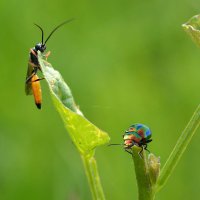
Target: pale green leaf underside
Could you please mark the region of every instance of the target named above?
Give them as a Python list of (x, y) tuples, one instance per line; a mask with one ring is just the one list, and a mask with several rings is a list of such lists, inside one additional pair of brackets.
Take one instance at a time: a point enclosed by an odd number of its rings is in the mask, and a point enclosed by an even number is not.
[(190, 36), (195, 43), (200, 47), (200, 15), (194, 15), (196, 16), (192, 17), (189, 21), (182, 25), (184, 29)]
[(66, 128), (72, 140), (82, 155), (87, 156), (92, 156), (94, 153), (94, 149), (98, 146), (108, 143), (110, 139), (107, 133), (104, 132), (98, 128), (93, 124), (86, 119), (76, 105), (69, 87), (64, 81), (62, 77), (58, 71), (54, 70), (50, 63), (43, 59), (41, 54), (42, 53), (38, 52), (38, 57), (39, 61), (42, 71), (50, 89), (51, 94), (56, 107), (60, 114), (64, 122)]

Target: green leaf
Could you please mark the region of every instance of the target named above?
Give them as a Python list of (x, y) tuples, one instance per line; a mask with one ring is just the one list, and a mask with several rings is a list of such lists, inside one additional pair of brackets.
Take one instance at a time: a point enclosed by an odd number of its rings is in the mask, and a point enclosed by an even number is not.
[(108, 143), (110, 139), (107, 133), (104, 132), (98, 128), (84, 117), (82, 113), (76, 105), (73, 98), (71, 91), (67, 84), (64, 81), (62, 77), (58, 71), (54, 70), (50, 63), (43, 59), (42, 53), (38, 52), (38, 58), (42, 71), (50, 89), (51, 94), (56, 107), (62, 118), (64, 122), (66, 128), (72, 140), (81, 154), (82, 155), (91, 157), (94, 153), (95, 147)]
[(189, 20), (189, 21), (182, 25), (182, 26), (184, 29), (190, 36), (195, 43), (200, 47), (200, 15), (196, 15)]

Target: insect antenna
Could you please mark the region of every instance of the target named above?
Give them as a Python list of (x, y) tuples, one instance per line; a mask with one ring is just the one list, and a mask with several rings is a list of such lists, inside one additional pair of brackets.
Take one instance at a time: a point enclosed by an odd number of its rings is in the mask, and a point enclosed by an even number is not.
[[(63, 22), (56, 27), (54, 28), (45, 41), (44, 44), (45, 45), (54, 32), (59, 28), (65, 24), (70, 22), (75, 19), (73, 18), (68, 20), (67, 20)], [(43, 44), (43, 43), (42, 42), (42, 44)]]
[(110, 144), (107, 146), (119, 145), (125, 145), (123, 144)]
[(35, 25), (41, 30), (42, 34), (42, 45), (43, 43), (44, 33), (42, 28), (38, 25), (34, 23), (34, 25)]

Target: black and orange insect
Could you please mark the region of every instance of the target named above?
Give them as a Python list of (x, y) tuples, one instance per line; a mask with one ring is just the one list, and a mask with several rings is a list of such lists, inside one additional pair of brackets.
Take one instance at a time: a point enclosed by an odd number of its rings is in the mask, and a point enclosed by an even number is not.
[[(44, 53), (46, 49), (46, 44), (47, 42), (55, 31), (63, 25), (73, 20), (74, 19), (69, 19), (60, 24), (53, 29), (45, 41), (44, 40), (44, 32), (42, 28), (39, 25), (35, 24), (41, 31), (42, 33), (42, 42), (35, 45), (36, 46), (30, 49), (29, 57), (28, 68), (26, 78), (25, 87), (25, 91), (26, 95), (31, 95), (33, 94), (35, 102), (36, 105), (38, 109), (41, 109), (42, 99), (42, 93), (40, 84), (40, 80), (44, 79), (43, 78), (39, 78), (37, 74), (38, 70), (41, 71), (41, 68), (38, 59), (38, 51), (41, 51), (39, 52)], [(51, 53), (49, 52), (44, 56), (47, 57)]]

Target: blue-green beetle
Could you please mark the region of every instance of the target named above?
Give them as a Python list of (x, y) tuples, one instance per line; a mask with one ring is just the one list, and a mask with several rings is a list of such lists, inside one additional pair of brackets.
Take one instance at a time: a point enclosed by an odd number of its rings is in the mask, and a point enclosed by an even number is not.
[(132, 154), (132, 150), (131, 152), (130, 150), (134, 145), (140, 147), (141, 147), (141, 151), (139, 153), (140, 157), (142, 154), (142, 152), (144, 149), (148, 151), (149, 153), (149, 150), (147, 148), (147, 143), (151, 142), (153, 140), (151, 139), (150, 139), (152, 135), (151, 130), (146, 125), (137, 123), (130, 126), (128, 130), (126, 130), (123, 136), (124, 142), (124, 148), (127, 152)]

